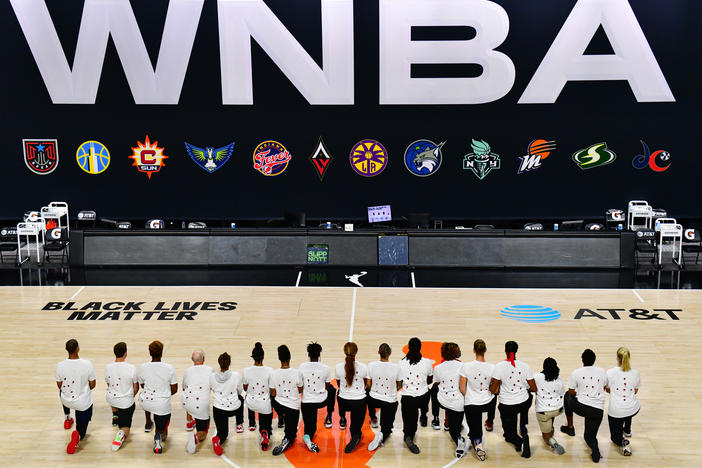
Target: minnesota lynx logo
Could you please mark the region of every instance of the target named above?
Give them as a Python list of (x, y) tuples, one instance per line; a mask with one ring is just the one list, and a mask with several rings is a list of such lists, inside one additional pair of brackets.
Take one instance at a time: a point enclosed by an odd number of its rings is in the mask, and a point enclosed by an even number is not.
[(616, 158), (616, 154), (607, 148), (607, 143), (597, 143), (585, 149), (582, 149), (573, 154), (572, 159), (580, 168), (584, 170), (612, 163)]
[(463, 169), (470, 169), (481, 180), (485, 178), (493, 169), (500, 169), (500, 156), (491, 152), (491, 147), (487, 142), (473, 140), (471, 145), (473, 152), (464, 156), (463, 163)]

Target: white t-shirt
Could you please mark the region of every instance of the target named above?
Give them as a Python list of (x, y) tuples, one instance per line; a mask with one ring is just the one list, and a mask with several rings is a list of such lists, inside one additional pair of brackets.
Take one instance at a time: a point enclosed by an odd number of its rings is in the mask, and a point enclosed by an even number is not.
[(93, 365), (90, 361), (83, 359), (65, 359), (57, 364), (55, 375), (57, 382), (62, 382), (60, 392), (61, 402), (68, 407), (80, 411), (86, 411), (93, 403), (93, 397), (89, 385), (90, 381), (96, 380), (96, 376)]
[(319, 362), (307, 362), (300, 365), (299, 370), (302, 374), (303, 384), (302, 403), (320, 403), (325, 401), (328, 394), (326, 384), (331, 381), (331, 374), (328, 366)]
[(273, 369), (267, 366), (251, 366), (243, 370), (243, 384), (247, 386), (245, 402), (248, 409), (261, 414), (272, 414), (272, 407), (270, 397), (270, 392), (269, 379)]
[(123, 362), (114, 362), (107, 365), (105, 371), (105, 381), (107, 385), (106, 396), (106, 400), (109, 405), (115, 408), (124, 409), (131, 407), (134, 403), (134, 383), (137, 383), (137, 374), (135, 365)]
[(276, 402), (282, 405), (295, 410), (300, 409), (301, 402), (298, 388), (303, 386), (302, 375), (298, 369), (290, 368), (286, 369), (278, 369), (273, 371), (270, 376), (270, 380), (269, 384), (270, 388), (276, 390)]
[(514, 368), (510, 362), (506, 361), (502, 361), (496, 364), (493, 373), (492, 377), (501, 381), (500, 390), (498, 397), (499, 403), (506, 405), (514, 405), (519, 404), (525, 401), (529, 398), (528, 392), (529, 386), (527, 381), (533, 379), (533, 374), (529, 365), (516, 359)]
[(471, 405), (480, 406), (491, 402), (494, 396), (490, 391), (490, 383), (494, 370), (494, 365), (490, 363), (475, 360), (468, 363), (464, 363), (459, 371), (459, 375), (467, 379), (466, 386), (466, 392), (464, 402), (465, 406)]
[(640, 408), (640, 403), (635, 392), (640, 386), (640, 375), (638, 371), (634, 369), (624, 372), (618, 366), (607, 370), (608, 387), (610, 388), (610, 398), (609, 402), (608, 415), (617, 418), (624, 418), (632, 416), (638, 412)]
[(215, 372), (210, 375), (209, 384), (214, 397), (213, 406), (222, 410), (231, 411), (239, 409), (241, 405), (239, 398), (239, 394), (243, 393), (242, 376), (237, 372), (228, 370), (225, 372)]
[(169, 415), (171, 412), (171, 385), (178, 383), (177, 375), (173, 366), (163, 362), (149, 362), (141, 365), (138, 372), (137, 376), (139, 383), (143, 385), (143, 389), (139, 394), (139, 402), (144, 410), (160, 416)]
[(355, 368), (355, 372), (350, 386), (348, 386), (346, 380), (345, 363), (340, 363), (335, 366), (335, 377), (337, 380), (339, 388), (338, 395), (341, 398), (349, 400), (360, 400), (366, 398), (365, 383), (364, 379), (368, 378), (368, 370), (367, 366), (360, 362), (354, 360)]
[(427, 382), (427, 378), (433, 375), (433, 367), (434, 361), (423, 357), (420, 361), (415, 364), (410, 364), (408, 359), (404, 358), (398, 362), (401, 369), (401, 375), (403, 383), (403, 395), (411, 396), (415, 397), (424, 395), (429, 390)]
[(181, 402), (184, 409), (196, 419), (205, 420), (209, 418), (210, 386), (210, 377), (214, 371), (210, 366), (202, 365), (193, 365), (184, 371), (181, 398)]
[(450, 360), (437, 365), (434, 369), (434, 382), (438, 383), (438, 389), (437, 398), (440, 404), (445, 408), (455, 411), (464, 412), (464, 397), (459, 388), (459, 372), (462, 367), (463, 363), (457, 360)]
[(604, 410), (606, 395), (604, 388), (607, 384), (607, 375), (603, 368), (595, 366), (586, 366), (578, 369), (573, 372), (568, 381), (568, 388), (576, 390), (576, 397), (577, 401), (585, 405)]
[(389, 403), (393, 403), (397, 401), (397, 386), (396, 382), (402, 381), (401, 372), (399, 365), (391, 362), (376, 361), (368, 364), (368, 378), (372, 381), (369, 394), (372, 398)]
[(563, 396), (565, 392), (565, 387), (560, 377), (552, 381), (546, 381), (545, 377), (543, 373), (536, 373), (534, 376), (535, 383), (537, 390), (535, 401), (535, 412), (544, 412), (558, 410), (563, 407)]

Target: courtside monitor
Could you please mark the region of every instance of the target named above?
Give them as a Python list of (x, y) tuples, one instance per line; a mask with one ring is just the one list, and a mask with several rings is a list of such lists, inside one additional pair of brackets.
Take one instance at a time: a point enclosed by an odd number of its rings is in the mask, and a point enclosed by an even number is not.
[(583, 230), (584, 226), (584, 220), (570, 220), (568, 221), (563, 221), (561, 224), (561, 230), (575, 231), (576, 230)]
[(390, 205), (383, 205), (379, 206), (374, 206), (368, 207), (368, 219), (369, 223), (374, 223), (386, 221), (392, 221), (391, 209)]

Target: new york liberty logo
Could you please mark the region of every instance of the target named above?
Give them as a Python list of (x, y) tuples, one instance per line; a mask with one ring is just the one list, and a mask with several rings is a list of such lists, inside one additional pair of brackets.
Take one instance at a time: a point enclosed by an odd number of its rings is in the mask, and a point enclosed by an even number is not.
[(492, 152), (490, 146), (487, 142), (472, 140), (471, 148), (474, 151), (464, 156), (463, 163), (463, 169), (470, 169), (481, 181), (493, 170), (500, 169), (501, 165), (499, 155)]

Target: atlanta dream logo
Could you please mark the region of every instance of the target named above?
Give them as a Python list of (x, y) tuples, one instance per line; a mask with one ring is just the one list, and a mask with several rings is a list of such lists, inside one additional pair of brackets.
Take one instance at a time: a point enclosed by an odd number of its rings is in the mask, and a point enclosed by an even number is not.
[(23, 144), (24, 160), (26, 165), (34, 174), (45, 175), (54, 171), (58, 164), (58, 152), (56, 139), (22, 139)]
[(261, 143), (256, 147), (253, 153), (253, 167), (262, 174), (266, 176), (278, 176), (284, 172), (292, 158), (290, 152), (280, 142), (269, 140)]

